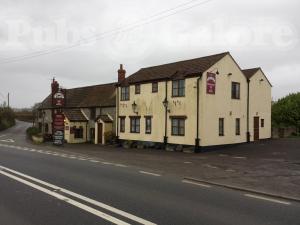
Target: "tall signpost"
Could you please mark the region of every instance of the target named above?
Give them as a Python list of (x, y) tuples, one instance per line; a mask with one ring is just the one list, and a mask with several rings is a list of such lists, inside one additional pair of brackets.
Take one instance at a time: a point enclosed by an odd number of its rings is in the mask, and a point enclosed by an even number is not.
[(62, 109), (65, 105), (65, 90), (61, 89), (59, 86), (58, 82), (53, 79), (52, 86), (51, 84), (52, 92), (52, 105), (53, 109), (52, 109), (53, 129), (53, 144), (56, 145), (63, 145), (64, 143), (64, 123), (65, 117), (63, 113)]

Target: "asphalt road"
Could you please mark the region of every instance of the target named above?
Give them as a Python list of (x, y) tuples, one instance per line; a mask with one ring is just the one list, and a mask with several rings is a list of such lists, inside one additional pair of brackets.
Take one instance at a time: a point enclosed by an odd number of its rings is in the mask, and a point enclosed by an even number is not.
[(88, 158), (49, 151), (40, 146), (33, 148), (26, 147), (24, 131), (27, 124), (19, 122), (16, 127), (0, 133), (0, 225), (50, 225), (54, 224), (71, 225), (113, 224), (146, 224), (183, 225), (224, 225), (228, 224), (237, 225), (256, 225), (261, 224), (280, 225), (285, 224), (289, 225), (300, 224), (300, 203), (281, 199), (277, 199), (196, 183), (190, 183), (175, 176), (153, 174), (149, 171), (127, 165), (114, 164), (103, 160)]

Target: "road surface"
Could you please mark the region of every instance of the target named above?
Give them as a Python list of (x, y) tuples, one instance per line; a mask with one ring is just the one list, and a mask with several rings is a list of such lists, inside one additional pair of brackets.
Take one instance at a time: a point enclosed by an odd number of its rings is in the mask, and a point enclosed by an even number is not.
[(117, 164), (101, 159), (96, 159), (46, 150), (43, 146), (30, 147), (26, 142), (24, 133), (28, 124), (19, 121), (16, 126), (6, 131), (0, 133), (0, 225), (70, 225), (115, 224), (119, 225), (136, 224), (191, 225), (257, 225), (262, 224), (279, 225), (289, 225), (300, 224), (300, 206), (299, 202), (282, 199), (277, 199), (250, 193), (231, 190), (181, 179), (179, 177), (156, 173), (127, 165)]

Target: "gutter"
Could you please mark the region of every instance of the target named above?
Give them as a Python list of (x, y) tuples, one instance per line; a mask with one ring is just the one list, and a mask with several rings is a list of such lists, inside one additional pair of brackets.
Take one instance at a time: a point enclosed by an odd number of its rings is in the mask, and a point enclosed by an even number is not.
[(197, 96), (196, 100), (197, 100), (196, 106), (197, 104), (196, 121), (196, 131), (195, 148), (195, 153), (197, 153), (201, 152), (200, 140), (199, 129), (199, 117), (200, 105), (199, 101), (200, 97), (199, 94), (200, 96), (200, 81), (202, 77), (202, 74), (198, 77), (197, 82)]
[(249, 124), (250, 114), (249, 112), (250, 108), (249, 104), (250, 106), (250, 79), (247, 79), (247, 135), (246, 133), (247, 143), (251, 142), (250, 141), (250, 135)]

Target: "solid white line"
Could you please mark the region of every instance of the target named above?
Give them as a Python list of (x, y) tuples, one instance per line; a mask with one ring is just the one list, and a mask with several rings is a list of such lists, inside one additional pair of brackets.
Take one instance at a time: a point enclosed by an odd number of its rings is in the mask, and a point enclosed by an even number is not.
[(209, 188), (212, 186), (204, 184), (196, 182), (186, 180), (182, 180), (183, 183), (191, 184), (203, 187)]
[(89, 162), (98, 163), (100, 162), (96, 160), (89, 160)]
[(246, 159), (246, 157), (241, 157), (237, 156), (232, 158), (239, 159)]
[(125, 217), (142, 224), (147, 225), (156, 225), (156, 224), (138, 217), (113, 207), (97, 201), (81, 195), (54, 185), (46, 182), (27, 175), (8, 168), (1, 166), (0, 165), (0, 169), (4, 169), (10, 172), (18, 175), (31, 180), (38, 183), (51, 188), (67, 194), (69, 195), (85, 201), (96, 206), (100, 207)]
[(19, 182), (24, 184), (33, 188), (49, 195), (65, 202), (83, 210), (95, 215), (101, 218), (111, 222), (118, 225), (131, 225), (127, 223), (109, 215), (90, 207), (67, 197), (54, 192), (42, 187), (30, 182), (10, 174), (3, 171), (0, 171), (0, 175), (1, 174)]
[(140, 173), (148, 175), (157, 176), (157, 177), (162, 175), (154, 173), (143, 171), (139, 171)]
[(122, 168), (129, 167), (127, 165), (119, 164), (115, 164), (115, 166), (120, 167), (124, 167)]
[[(102, 162), (102, 164), (107, 165), (112, 165), (114, 163), (106, 162)], [(89, 160), (92, 161), (94, 160)]]
[(288, 205), (292, 204), (291, 203), (286, 201), (276, 200), (278, 199), (269, 198), (261, 196), (250, 194), (243, 194), (247, 197), (254, 198), (268, 201), (272, 202), (277, 203)]

